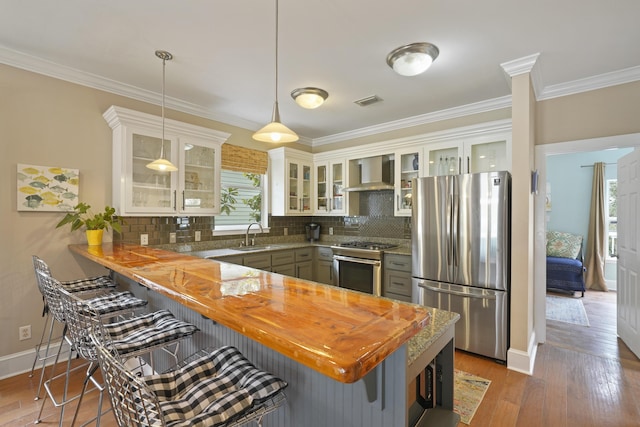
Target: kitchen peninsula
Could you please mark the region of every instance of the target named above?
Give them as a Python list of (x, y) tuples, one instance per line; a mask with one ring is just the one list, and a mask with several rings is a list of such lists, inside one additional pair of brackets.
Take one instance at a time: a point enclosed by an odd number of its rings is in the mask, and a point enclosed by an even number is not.
[[(125, 244), (105, 244), (101, 246), (70, 245), (71, 251), (112, 270), (122, 286), (149, 300), (151, 309), (168, 308), (178, 317), (196, 324), (202, 332), (182, 350), (187, 352), (209, 345), (235, 345), (257, 365), (288, 381), (286, 408), (265, 418), (265, 426), (376, 426), (380, 427), (418, 425), (457, 425), (457, 417), (451, 411), (453, 403), (453, 335), (457, 314), (395, 301), (250, 268), (148, 247)], [(435, 358), (437, 377), (443, 377), (437, 389), (439, 409), (427, 411), (422, 419), (411, 414), (415, 409), (415, 380)], [(429, 422), (429, 418), (447, 419), (447, 424)]]

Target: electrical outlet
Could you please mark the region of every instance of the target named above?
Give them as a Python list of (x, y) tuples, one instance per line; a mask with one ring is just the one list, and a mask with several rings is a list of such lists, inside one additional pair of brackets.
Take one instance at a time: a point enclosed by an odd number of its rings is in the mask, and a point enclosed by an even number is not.
[(176, 234), (177, 233), (173, 232), (169, 234), (169, 243), (176, 243)]
[(26, 340), (31, 339), (31, 325), (25, 325), (27, 326), (23, 326), (19, 327), (19, 340)]
[(333, 227), (329, 227), (329, 235), (333, 235), (334, 234), (333, 231)]
[(199, 231), (195, 231), (195, 241), (197, 242), (201, 241), (201, 231), (197, 230)]
[(284, 236), (287, 236), (288, 234), (288, 228), (286, 227), (285, 226), (283, 232)]
[(144, 246), (144, 245), (148, 245), (148, 234), (141, 234), (140, 237), (140, 244)]

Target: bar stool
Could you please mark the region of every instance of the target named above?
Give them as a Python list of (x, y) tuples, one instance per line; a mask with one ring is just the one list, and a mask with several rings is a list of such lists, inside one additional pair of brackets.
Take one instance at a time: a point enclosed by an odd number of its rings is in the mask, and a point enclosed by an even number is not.
[(253, 422), (260, 426), (265, 415), (274, 411), (287, 400), (283, 391), (288, 383), (267, 372), (258, 369), (235, 348), (228, 346), (213, 350), (203, 350), (189, 358), (167, 373), (138, 377), (124, 366), (111, 346), (107, 345), (94, 335), (92, 339), (97, 350), (97, 355), (115, 417), (120, 427), (136, 426), (141, 427), (238, 426)]
[[(41, 280), (45, 283), (45, 294), (57, 293), (59, 305), (62, 306), (67, 331), (65, 338), (74, 352), (87, 362), (87, 370), (82, 390), (77, 396), (67, 398), (68, 380), (73, 370), (71, 366), (71, 353), (67, 363), (67, 371), (46, 381), (44, 385), (46, 392), (36, 423), (39, 423), (47, 396), (52, 400), (54, 406), (61, 407), (61, 426), (65, 406), (77, 398), (78, 402), (72, 423), (74, 425), (85, 393), (90, 382), (100, 391), (97, 416), (89, 422), (95, 421), (99, 427), (102, 407), (103, 386), (93, 377), (98, 366), (95, 347), (89, 337), (95, 322), (100, 322), (105, 338), (111, 342), (122, 358), (130, 359), (145, 354), (149, 354), (158, 349), (166, 350), (176, 361), (180, 340), (193, 335), (198, 329), (194, 325), (178, 320), (167, 309), (144, 314), (111, 323), (103, 324), (105, 317), (100, 309), (101, 305), (96, 303), (95, 299), (84, 300), (77, 295), (64, 290), (56, 279), (41, 273)], [(65, 385), (61, 401), (56, 401), (51, 384), (62, 376), (65, 376)], [(48, 297), (48, 302), (52, 307), (57, 303)]]
[[(35, 273), (36, 283), (43, 299), (43, 308), (42, 315), (45, 319), (40, 342), (36, 345), (34, 358), (29, 377), (33, 377), (34, 372), (37, 362), (41, 361), (41, 371), (39, 383), (36, 394), (35, 400), (39, 399), (41, 389), (44, 377), (46, 361), (52, 358), (56, 357), (56, 353), (51, 353), (51, 343), (56, 341), (62, 337), (53, 337), (53, 335), (56, 319), (51, 315), (45, 299), (43, 287), (40, 282), (40, 278), (38, 271), (51, 275), (50, 269), (46, 262), (34, 254), (32, 257)], [(82, 292), (114, 289), (116, 285), (115, 281), (109, 276), (95, 276), (89, 278), (60, 282), (62, 287), (66, 289), (70, 292)], [(45, 343), (46, 340), (46, 346), (44, 352), (42, 348)]]

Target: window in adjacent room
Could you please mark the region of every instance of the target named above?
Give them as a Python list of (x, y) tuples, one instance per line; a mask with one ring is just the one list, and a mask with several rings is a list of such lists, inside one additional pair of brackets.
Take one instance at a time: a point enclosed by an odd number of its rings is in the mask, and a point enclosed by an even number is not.
[(607, 214), (606, 221), (607, 253), (606, 258), (617, 258), (617, 179), (606, 180), (606, 193), (605, 197), (606, 203), (606, 212)]

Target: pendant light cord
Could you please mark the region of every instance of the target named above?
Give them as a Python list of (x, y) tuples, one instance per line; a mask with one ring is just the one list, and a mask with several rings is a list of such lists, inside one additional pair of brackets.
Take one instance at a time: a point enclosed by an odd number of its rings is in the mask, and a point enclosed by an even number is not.
[(278, 26), (279, 6), (279, 2), (280, 1), (276, 0), (275, 27), (275, 99), (276, 105), (278, 102), (278, 46)]
[(164, 151), (165, 129), (165, 78), (166, 58), (162, 58), (163, 63), (162, 84), (162, 102), (161, 106), (162, 124), (162, 132), (161, 149), (160, 158), (164, 160)]

